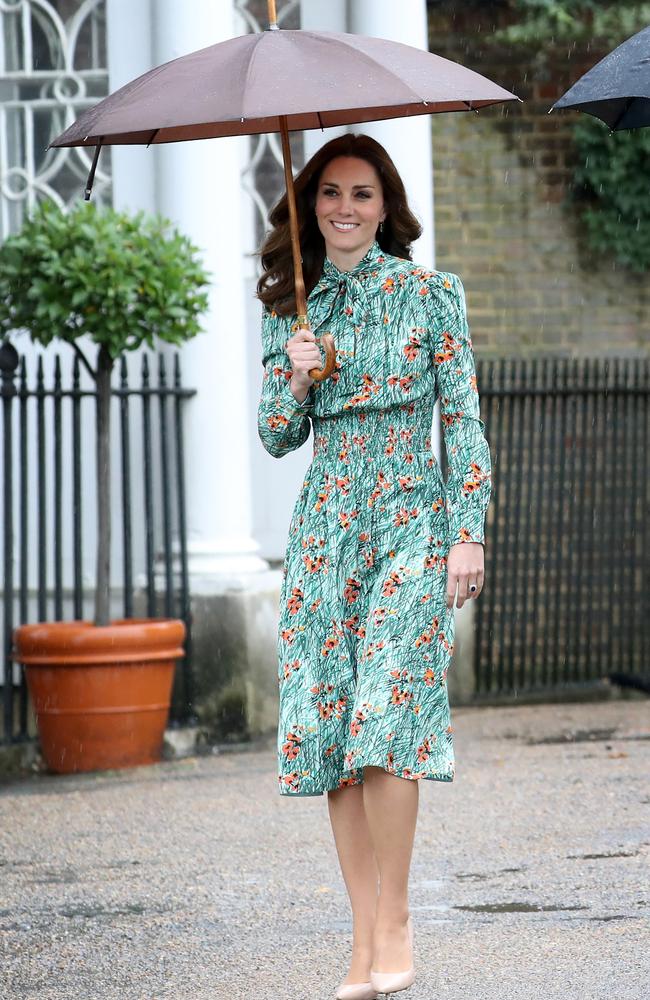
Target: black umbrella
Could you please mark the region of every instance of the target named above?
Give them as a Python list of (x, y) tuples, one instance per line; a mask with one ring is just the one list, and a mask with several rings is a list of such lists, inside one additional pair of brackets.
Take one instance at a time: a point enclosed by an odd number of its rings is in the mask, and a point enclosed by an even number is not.
[(572, 108), (597, 117), (607, 124), (612, 131), (650, 126), (650, 26), (645, 28), (624, 42), (580, 78), (551, 108)]

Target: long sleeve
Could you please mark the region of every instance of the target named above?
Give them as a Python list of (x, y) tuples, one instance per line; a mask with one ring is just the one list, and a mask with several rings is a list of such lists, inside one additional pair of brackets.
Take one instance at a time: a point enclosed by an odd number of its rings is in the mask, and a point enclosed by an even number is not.
[(301, 446), (308, 438), (311, 426), (309, 416), (313, 409), (313, 387), (311, 387), (303, 404), (297, 402), (289, 386), (292, 373), (289, 358), (285, 351), (285, 345), (290, 336), (289, 320), (265, 308), (262, 320), (262, 361), (264, 368), (261, 396), (258, 409), (258, 433), (264, 447), (272, 456), (279, 458)]
[(484, 523), (491, 492), (491, 464), (489, 446), (484, 434), (485, 426), (479, 415), (479, 399), (472, 343), (468, 327), (464, 289), (460, 278), (454, 274), (438, 272), (430, 282), (430, 290), (433, 309), (432, 333), (433, 359), (439, 391), (441, 413), (448, 468), (446, 487), (446, 506), (449, 522), (449, 546), (463, 542), (484, 542)]

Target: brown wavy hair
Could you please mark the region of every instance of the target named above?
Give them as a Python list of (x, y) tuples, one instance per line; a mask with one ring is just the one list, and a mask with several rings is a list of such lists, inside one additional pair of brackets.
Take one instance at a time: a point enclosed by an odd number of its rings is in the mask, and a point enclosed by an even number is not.
[[(325, 241), (320, 231), (315, 213), (316, 197), (321, 174), (328, 163), (336, 157), (347, 156), (365, 160), (375, 168), (381, 181), (387, 214), (382, 232), (377, 231), (376, 238), (381, 248), (390, 254), (408, 260), (412, 259), (411, 245), (421, 235), (422, 227), (409, 208), (403, 182), (392, 160), (382, 145), (369, 136), (361, 134), (346, 134), (332, 140), (317, 151), (294, 180), (304, 278), (307, 297), (315, 286), (321, 274), (325, 256)], [(287, 198), (285, 193), (271, 211), (268, 218), (272, 227), (259, 251), (263, 272), (257, 284), (257, 297), (268, 307), (283, 315), (296, 314), (293, 263)]]

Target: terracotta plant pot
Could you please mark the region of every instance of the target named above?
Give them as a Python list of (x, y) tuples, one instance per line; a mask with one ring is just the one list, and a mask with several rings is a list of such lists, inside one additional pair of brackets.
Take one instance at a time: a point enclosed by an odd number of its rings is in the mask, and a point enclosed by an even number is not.
[(15, 629), (13, 659), (25, 665), (27, 684), (36, 716), (41, 747), (48, 769), (56, 774), (129, 767), (160, 761), (170, 702), (176, 660), (185, 655), (182, 645), (186, 631), (183, 621), (166, 619), (116, 619), (103, 628), (86, 621), (57, 622), (22, 625)]

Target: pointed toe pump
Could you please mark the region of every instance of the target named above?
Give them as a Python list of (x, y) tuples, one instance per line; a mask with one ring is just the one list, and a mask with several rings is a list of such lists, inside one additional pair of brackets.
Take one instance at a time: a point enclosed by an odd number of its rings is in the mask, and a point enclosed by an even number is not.
[(414, 983), (415, 977), (413, 950), (413, 929), (410, 915), (407, 921), (407, 926), (412, 956), (410, 968), (403, 972), (385, 973), (376, 972), (371, 969), (371, 986), (376, 993), (383, 994), (388, 994), (407, 989)]
[(339, 985), (336, 995), (336, 1000), (376, 1000), (377, 994), (370, 982), (365, 983)]

